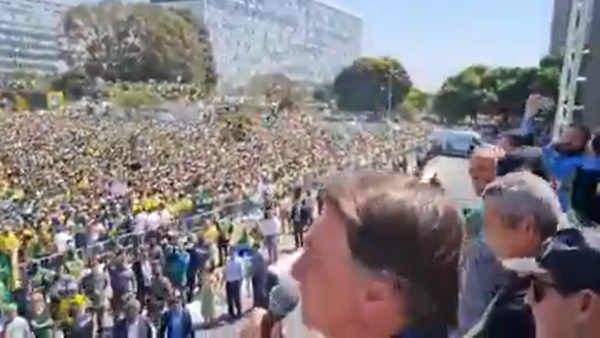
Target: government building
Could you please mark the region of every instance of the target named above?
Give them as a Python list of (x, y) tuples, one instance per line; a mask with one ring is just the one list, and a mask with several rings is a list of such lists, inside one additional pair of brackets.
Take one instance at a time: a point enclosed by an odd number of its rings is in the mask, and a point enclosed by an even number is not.
[(152, 0), (152, 2), (168, 6), (185, 8), (191, 11), (199, 21), (204, 22), (209, 32), (218, 74), (222, 85), (239, 86), (243, 85), (254, 75), (281, 73), (294, 80), (319, 82), (332, 80), (343, 67), (348, 65), (360, 55), (362, 39), (362, 20), (355, 16), (315, 0)]
[[(199, 22), (203, 22), (209, 31), (217, 71), (222, 85), (235, 87), (243, 85), (254, 75), (281, 73), (294, 80), (316, 82), (331, 81), (342, 68), (352, 62), (361, 53), (362, 19), (315, 0), (151, 0), (152, 3), (170, 7), (180, 7), (190, 10)], [(55, 73), (61, 70), (59, 59), (60, 53), (58, 43), (62, 13), (72, 6), (83, 3), (96, 3), (90, 0), (0, 0), (0, 77), (19, 70), (41, 73)]]
[(47, 73), (54, 73), (58, 71), (59, 57), (58, 38), (61, 15), (68, 7), (65, 1), (55, 0), (0, 0), (0, 77), (20, 70), (28, 72)]

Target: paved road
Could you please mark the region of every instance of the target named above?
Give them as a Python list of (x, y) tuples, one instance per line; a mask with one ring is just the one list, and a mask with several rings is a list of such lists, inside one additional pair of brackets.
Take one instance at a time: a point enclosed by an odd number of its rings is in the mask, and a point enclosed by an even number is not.
[[(286, 318), (284, 324), (287, 337), (296, 338), (307, 338), (311, 337), (311, 332), (302, 323), (300, 316), (300, 311), (297, 310)], [(237, 337), (240, 328), (245, 321), (243, 320), (208, 330), (196, 331), (196, 338), (203, 337), (217, 338), (224, 337)], [(299, 253), (298, 252), (282, 257), (278, 263), (273, 269), (288, 282), (293, 283), (288, 274), (291, 266)], [(199, 306), (199, 304), (191, 304), (190, 307), (192, 308)], [(225, 306), (223, 303), (222, 311), (226, 310)], [(192, 313), (195, 312), (193, 309)]]
[(436, 157), (431, 160), (425, 168), (423, 174), (427, 176), (437, 173), (447, 195), (452, 199), (463, 205), (477, 200), (468, 173), (468, 162), (466, 159), (445, 157)]
[[(453, 199), (463, 205), (476, 200), (470, 180), (468, 176), (468, 162), (464, 159), (443, 157), (439, 157), (431, 160), (424, 170), (424, 174), (436, 172), (447, 194)], [(285, 321), (286, 336), (292, 338), (306, 338), (311, 337), (310, 332), (301, 322), (300, 311), (296, 309)], [(235, 337), (243, 321), (207, 331), (199, 331), (195, 337), (208, 337), (212, 338), (225, 337)], [(281, 260), (282, 264), (277, 268), (284, 276), (293, 262), (294, 256), (289, 256)]]

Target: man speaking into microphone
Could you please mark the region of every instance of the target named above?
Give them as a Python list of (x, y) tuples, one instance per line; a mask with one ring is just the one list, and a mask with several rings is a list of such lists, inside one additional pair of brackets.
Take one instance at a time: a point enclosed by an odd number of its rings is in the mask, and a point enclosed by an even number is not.
[[(358, 172), (334, 177), (325, 187), (323, 212), (314, 223), (306, 237), (304, 250), (292, 268), (292, 275), (298, 282), (303, 323), (328, 338), (368, 338), (413, 337), (414, 331), (421, 337), (445, 337), (448, 329), (456, 326), (459, 280), (459, 264), (463, 235), (459, 211), (438, 189), (408, 176), (394, 173)], [(255, 310), (242, 332), (242, 337), (269, 337), (273, 326), (272, 313), (266, 310)]]

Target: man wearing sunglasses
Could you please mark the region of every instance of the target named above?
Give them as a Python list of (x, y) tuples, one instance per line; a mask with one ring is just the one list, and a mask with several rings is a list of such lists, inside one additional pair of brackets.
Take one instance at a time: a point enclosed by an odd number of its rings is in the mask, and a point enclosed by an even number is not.
[(532, 309), (535, 320), (537, 338), (585, 338), (600, 337), (600, 268), (600, 234), (594, 230), (569, 228), (558, 232), (556, 236), (546, 241), (543, 246), (542, 254), (535, 258), (521, 259), (510, 259), (502, 262), (505, 267), (516, 272), (529, 280), (529, 290), (527, 294), (527, 301)]

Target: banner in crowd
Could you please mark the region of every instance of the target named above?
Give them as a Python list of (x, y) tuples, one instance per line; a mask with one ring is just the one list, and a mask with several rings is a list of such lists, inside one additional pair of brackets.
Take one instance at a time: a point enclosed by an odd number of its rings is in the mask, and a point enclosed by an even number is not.
[(49, 110), (55, 109), (64, 108), (65, 104), (65, 100), (63, 92), (51, 91), (46, 94), (46, 99), (47, 109), (51, 109)]

